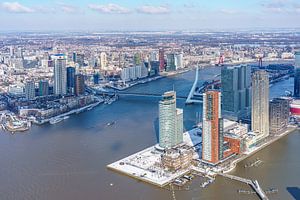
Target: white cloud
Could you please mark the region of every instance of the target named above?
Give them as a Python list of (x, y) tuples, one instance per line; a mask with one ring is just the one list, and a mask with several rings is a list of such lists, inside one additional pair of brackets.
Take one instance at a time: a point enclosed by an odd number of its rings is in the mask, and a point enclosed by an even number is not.
[(100, 13), (115, 14), (125, 14), (130, 13), (130, 11), (129, 9), (116, 4), (108, 4), (104, 5), (96, 4), (90, 4), (88, 7), (92, 10), (96, 11)]
[(24, 6), (17, 2), (3, 2), (1, 5), (1, 7), (5, 10), (9, 12), (16, 13), (31, 13), (35, 11), (35, 10), (29, 7)]
[(300, 9), (299, 3), (296, 2), (298, 1), (290, 0), (271, 0), (266, 3), (261, 4), (262, 8), (263, 6), (264, 11), (275, 13), (288, 14), (299, 13), (299, 7)]
[(157, 6), (145, 5), (143, 6), (142, 6), (138, 8), (137, 9), (138, 12), (148, 14), (167, 14), (171, 12), (170, 8), (167, 6)]
[(70, 14), (75, 13), (79, 13), (80, 11), (76, 6), (70, 5), (63, 3), (58, 3), (58, 5), (61, 11), (65, 12), (63, 13), (68, 13)]
[(219, 10), (221, 13), (229, 15), (236, 14), (238, 13), (238, 11), (231, 9), (223, 9)]

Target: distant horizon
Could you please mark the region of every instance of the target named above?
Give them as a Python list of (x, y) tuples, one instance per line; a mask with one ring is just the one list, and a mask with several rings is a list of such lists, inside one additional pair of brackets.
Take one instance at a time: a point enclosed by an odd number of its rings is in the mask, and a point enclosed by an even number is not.
[(281, 29), (300, 28), (300, 3), (296, 0), (256, 0), (246, 1), (226, 0), (204, 1), (202, 2), (194, 0), (153, 0), (150, 2), (146, 0), (135, 1), (131, 0), (124, 1), (120, 0), (88, 0), (84, 1), (76, 0), (68, 0), (54, 1), (46, 0), (42, 1), (36, 0), (4, 0), (0, 5), (0, 21), (1, 25), (0, 30), (28, 31), (32, 30), (47, 31), (51, 30), (70, 31), (88, 31), (99, 30), (103, 31), (107, 30), (112, 31), (116, 30), (125, 31), (155, 31), (159, 30), (163, 31), (170, 30), (178, 31), (187, 30), (216, 30), (259, 29)]
[(265, 32), (269, 31), (276, 32), (300, 32), (300, 27), (292, 28), (284, 28), (286, 27), (280, 28), (242, 28), (220, 29), (205, 29), (205, 28), (197, 30), (180, 29), (176, 30), (177, 29), (153, 30), (144, 30), (142, 29), (138, 30), (130, 29), (126, 30), (120, 29), (108, 29), (96, 30), (98, 29), (92, 30), (67, 29), (53, 30), (49, 29), (49, 30), (28, 29), (18, 30), (1, 30), (0, 28), (0, 33), (68, 33), (66, 32), (73, 33), (95, 33), (93, 34), (100, 33), (114, 33), (112, 32), (119, 33), (130, 33), (134, 32), (141, 33), (165, 33), (170, 32), (178, 34), (183, 33), (206, 33), (231, 32), (235, 32), (240, 33), (248, 31), (255, 32)]

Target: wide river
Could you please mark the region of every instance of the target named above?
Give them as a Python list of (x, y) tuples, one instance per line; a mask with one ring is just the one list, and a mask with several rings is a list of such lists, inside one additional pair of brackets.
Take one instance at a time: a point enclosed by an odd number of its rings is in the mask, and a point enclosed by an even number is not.
[[(155, 144), (157, 140), (158, 108), (158, 98), (146, 97), (122, 97), (120, 100), (110, 105), (101, 105), (90, 111), (76, 115), (72, 115), (69, 119), (55, 125), (33, 126), (30, 131), (14, 135), (0, 131), (0, 200), (120, 200), (164, 200), (173, 199), (170, 191), (153, 186), (114, 172), (107, 169), (106, 165)], [(292, 195), (296, 196), (300, 186), (300, 132), (294, 132), (283, 138), (244, 161), (240, 163), (233, 173), (240, 176), (258, 180), (263, 189), (278, 188), (279, 193), (270, 195), (270, 199), (282, 200), (295, 199)], [(200, 200), (259, 199), (256, 195), (237, 194), (238, 189), (252, 190), (246, 185), (217, 176), (216, 181), (205, 189), (199, 187), (199, 180), (195, 179), (191, 185), (189, 191), (175, 191), (177, 200)], [(184, 74), (162, 79), (129, 89), (130, 91), (155, 93), (160, 94), (174, 87), (178, 95), (187, 95), (193, 83), (195, 71), (191, 71)], [(183, 100), (177, 100), (177, 106), (184, 109), (184, 126), (187, 131), (196, 123), (196, 113), (202, 110), (201, 105), (191, 105), (185, 106)], [(287, 89), (292, 90), (293, 86), (293, 78), (276, 84), (271, 87), (270, 97), (282, 96)], [(211, 68), (200, 71), (200, 81), (212, 78), (216, 74), (221, 72), (219, 68)], [(244, 168), (245, 164), (250, 162), (257, 158), (264, 162), (259, 167)], [(117, 123), (112, 126), (106, 126), (106, 123), (114, 121)]]

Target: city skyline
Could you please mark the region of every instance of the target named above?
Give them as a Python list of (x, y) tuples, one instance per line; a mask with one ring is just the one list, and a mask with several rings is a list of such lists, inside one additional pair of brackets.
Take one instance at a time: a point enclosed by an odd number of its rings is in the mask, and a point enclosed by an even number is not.
[(161, 1), (130, 1), (124, 2), (119, 0), (113, 1), (99, 1), (91, 0), (82, 2), (80, 1), (60, 1), (56, 2), (48, 1), (25, 0), (21, 1), (5, 1), (0, 4), (0, 21), (3, 27), (0, 31), (21, 31), (36, 30), (45, 31), (49, 30), (58, 31), (74, 30), (75, 31), (107, 31), (111, 30), (128, 31), (186, 30), (190, 31), (203, 30), (259, 29), (278, 28), (300, 28), (300, 23), (297, 19), (300, 15), (300, 3), (294, 0), (257, 0), (249, 2), (232, 0), (226, 1), (220, 0), (211, 2), (183, 1), (171, 1), (167, 0)]

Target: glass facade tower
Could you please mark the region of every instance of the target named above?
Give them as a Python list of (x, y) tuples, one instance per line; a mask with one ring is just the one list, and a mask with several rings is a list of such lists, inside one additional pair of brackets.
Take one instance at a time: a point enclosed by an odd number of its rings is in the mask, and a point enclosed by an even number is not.
[(165, 92), (162, 97), (162, 99), (159, 103), (159, 146), (162, 148), (167, 148), (165, 149), (171, 148), (176, 145), (182, 142), (183, 132), (183, 111), (180, 109), (176, 109), (176, 92), (172, 91), (168, 91), (170, 92)]
[(268, 136), (269, 134), (269, 77), (267, 72), (263, 70), (261, 71), (257, 71), (253, 74), (252, 81), (252, 110), (251, 121), (252, 131), (259, 134), (259, 138), (264, 138)]
[(248, 116), (250, 110), (251, 104), (251, 67), (247, 65), (243, 65), (239, 66), (229, 67), (222, 68), (221, 72), (222, 92), (222, 113), (224, 117), (237, 121), (247, 116)]

